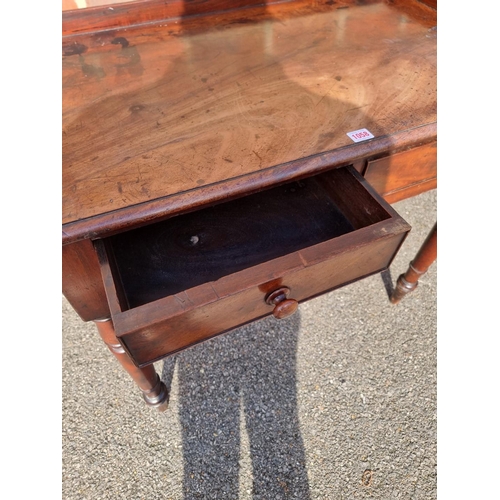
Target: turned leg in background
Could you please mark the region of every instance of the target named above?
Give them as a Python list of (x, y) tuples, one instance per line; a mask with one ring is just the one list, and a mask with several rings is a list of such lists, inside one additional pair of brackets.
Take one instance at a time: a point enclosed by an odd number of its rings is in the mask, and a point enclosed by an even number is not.
[(111, 319), (99, 321), (99, 320), (94, 321), (101, 337), (115, 357), (129, 374), (141, 390), (145, 401), (150, 406), (155, 407), (160, 411), (166, 411), (168, 404), (168, 392), (166, 387), (155, 370), (153, 365), (149, 365), (143, 368), (138, 368), (132, 361), (117, 339)]
[(419, 278), (426, 272), (430, 266), (437, 258), (437, 223), (436, 223), (421, 247), (413, 261), (410, 264), (407, 271), (398, 278), (395, 289), (390, 299), (393, 304), (399, 303), (402, 298), (417, 287)]

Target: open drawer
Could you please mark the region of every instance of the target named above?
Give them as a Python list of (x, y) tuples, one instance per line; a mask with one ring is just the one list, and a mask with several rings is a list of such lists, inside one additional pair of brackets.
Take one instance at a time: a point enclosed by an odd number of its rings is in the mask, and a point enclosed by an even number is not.
[(272, 314), (279, 318), (292, 313), (300, 302), (387, 268), (411, 227), (371, 188), (353, 167), (344, 167), (179, 216), (95, 241), (108, 300), (117, 337), (138, 366), (142, 366), (248, 322)]

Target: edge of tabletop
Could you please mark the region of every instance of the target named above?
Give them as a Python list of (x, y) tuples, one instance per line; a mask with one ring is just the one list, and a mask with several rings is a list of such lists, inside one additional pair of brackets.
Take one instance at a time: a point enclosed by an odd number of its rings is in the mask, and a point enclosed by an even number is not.
[(437, 140), (437, 123), (433, 122), (413, 129), (379, 137), (282, 164), (194, 189), (159, 198), (113, 211), (63, 224), (62, 229), (62, 244), (65, 245), (86, 239), (96, 239), (134, 228), (198, 209), (209, 204), (218, 203), (263, 190), (269, 187), (320, 173), (329, 169), (346, 166), (368, 157), (372, 158), (382, 154), (390, 154), (422, 145)]
[[(276, 4), (295, 4), (304, 3), (305, 0), (192, 0), (187, 4), (185, 0), (125, 0), (119, 3), (96, 5), (83, 8), (62, 10), (62, 33), (63, 37), (113, 30), (146, 24), (157, 23), (188, 16), (202, 16), (218, 14), (225, 12), (242, 10)], [(437, 0), (414, 0), (417, 6), (425, 6), (437, 11)], [(337, 0), (336, 7), (341, 8), (355, 3), (357, 0)], [(331, 0), (316, 0), (316, 4), (331, 5)], [(399, 0), (390, 0), (394, 2)]]
[[(62, 37), (74, 35), (86, 34), (166, 21), (188, 16), (197, 16), (218, 14), (223, 12), (241, 10), (256, 7), (260, 7), (265, 3), (269, 4), (297, 2), (298, 0), (260, 0), (190, 0), (187, 14), (185, 0), (126, 0), (119, 3), (90, 6), (83, 9), (71, 9), (62, 11)], [(322, 0), (323, 4), (329, 0)]]

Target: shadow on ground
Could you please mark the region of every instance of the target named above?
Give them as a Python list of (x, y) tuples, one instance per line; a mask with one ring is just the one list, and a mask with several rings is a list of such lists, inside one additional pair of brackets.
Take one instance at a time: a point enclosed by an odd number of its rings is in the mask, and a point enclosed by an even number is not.
[(305, 500), (310, 499), (303, 442), (299, 427), (296, 386), (296, 355), (301, 315), (297, 314), (278, 323), (274, 318), (268, 318), (239, 329), (231, 334), (189, 350), (165, 361), (162, 377), (166, 384), (170, 386), (175, 366), (178, 371), (179, 397), (179, 410), (184, 460), (184, 476), (183, 487), (185, 499), (224, 499), (238, 498), (239, 490), (240, 452), (243, 427), (248, 437), (253, 477), (253, 499), (299, 498)]

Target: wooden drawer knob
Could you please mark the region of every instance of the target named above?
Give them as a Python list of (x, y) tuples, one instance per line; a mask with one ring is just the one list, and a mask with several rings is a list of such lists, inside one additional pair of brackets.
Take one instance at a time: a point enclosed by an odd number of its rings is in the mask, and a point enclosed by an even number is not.
[(286, 298), (290, 291), (287, 287), (282, 287), (267, 295), (265, 300), (267, 304), (275, 306), (273, 311), (273, 315), (278, 319), (282, 319), (287, 317), (293, 314), (297, 309), (299, 304), (296, 300)]

